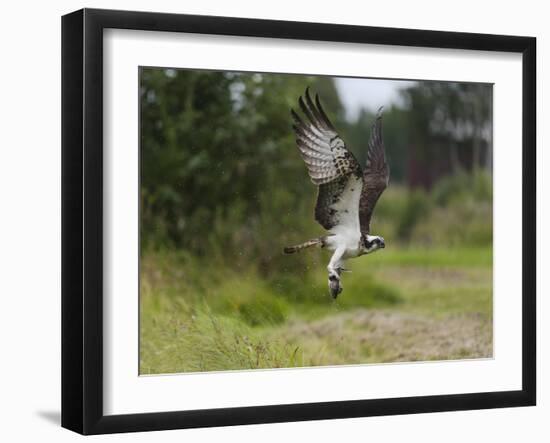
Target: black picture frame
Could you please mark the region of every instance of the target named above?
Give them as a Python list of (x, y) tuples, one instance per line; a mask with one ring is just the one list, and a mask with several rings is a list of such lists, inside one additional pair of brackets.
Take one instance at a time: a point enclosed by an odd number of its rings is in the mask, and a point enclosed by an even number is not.
[[(536, 108), (536, 38), (526, 37), (309, 23), (141, 12), (83, 9), (64, 16), (62, 20), (62, 426), (83, 434), (93, 434), (341, 418), (535, 405), (536, 399)], [(103, 415), (103, 402), (103, 196), (103, 30), (107, 28), (326, 41), (509, 52), (522, 54), (523, 78), (522, 113), (523, 191), (522, 341), (522, 389), (517, 391), (491, 392), (314, 403), (118, 415)]]

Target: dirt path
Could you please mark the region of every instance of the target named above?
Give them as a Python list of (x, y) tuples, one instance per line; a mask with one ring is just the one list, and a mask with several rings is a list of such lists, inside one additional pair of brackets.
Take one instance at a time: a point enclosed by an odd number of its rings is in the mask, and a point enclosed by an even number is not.
[(318, 356), (313, 358), (312, 364), (325, 364), (410, 361), (479, 358), (492, 357), (492, 323), (487, 317), (477, 314), (450, 315), (439, 319), (411, 313), (398, 313), (381, 310), (353, 310), (355, 311), (335, 315), (311, 322), (297, 321), (291, 322), (285, 330), (284, 338), (290, 342), (306, 344), (316, 350)]

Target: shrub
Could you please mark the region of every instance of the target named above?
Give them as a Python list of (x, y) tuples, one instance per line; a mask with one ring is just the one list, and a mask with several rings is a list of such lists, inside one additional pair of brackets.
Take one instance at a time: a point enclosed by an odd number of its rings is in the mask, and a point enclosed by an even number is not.
[(479, 203), (472, 200), (458, 201), (444, 208), (436, 208), (423, 222), (418, 224), (411, 233), (411, 238), (414, 242), (434, 246), (488, 246), (492, 244), (492, 205), (485, 203)]
[(444, 207), (458, 201), (471, 200), (478, 202), (490, 202), (492, 199), (492, 177), (487, 171), (478, 171), (474, 173), (467, 173), (463, 171), (443, 178), (435, 185), (432, 191), (432, 198), (435, 204), (439, 206)]
[(411, 235), (416, 225), (423, 219), (428, 216), (431, 209), (431, 202), (427, 194), (424, 191), (416, 190), (411, 192), (397, 223), (397, 227), (396, 231), (397, 235), (400, 240), (410, 240)]

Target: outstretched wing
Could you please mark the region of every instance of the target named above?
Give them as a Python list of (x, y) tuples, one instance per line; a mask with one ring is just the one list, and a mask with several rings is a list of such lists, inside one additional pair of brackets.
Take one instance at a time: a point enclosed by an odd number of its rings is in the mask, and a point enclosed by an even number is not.
[(351, 152), (347, 150), (343, 141), (330, 121), (322, 107), (318, 95), (315, 96), (315, 104), (311, 98), (307, 88), (304, 97), (299, 97), (299, 106), (306, 118), (305, 122), (294, 110), (290, 110), (295, 123), (293, 127), (296, 134), (296, 142), (311, 179), (314, 184), (318, 185), (319, 189), (315, 213), (315, 218), (326, 230), (332, 230), (338, 226), (359, 230), (359, 220), (358, 209), (362, 186), (361, 169), (359, 164)]
[(363, 172), (363, 187), (360, 199), (359, 211), (360, 225), (361, 233), (365, 235), (370, 233), (370, 223), (375, 206), (380, 196), (387, 186), (389, 179), (389, 168), (386, 160), (384, 144), (382, 138), (382, 122), (381, 107), (372, 128), (368, 146), (368, 150), (366, 166)]

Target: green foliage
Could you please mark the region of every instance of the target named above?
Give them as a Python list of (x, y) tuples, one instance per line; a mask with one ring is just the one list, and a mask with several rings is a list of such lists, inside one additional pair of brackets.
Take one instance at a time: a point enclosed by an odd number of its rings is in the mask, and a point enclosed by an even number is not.
[(473, 182), (472, 195), (474, 201), (483, 202), (490, 204), (492, 204), (493, 198), (493, 176), (486, 171), (479, 170), (474, 172), (472, 178)]
[[(292, 266), (288, 265), (289, 259), (280, 253), (283, 246), (319, 235), (319, 228), (312, 219), (315, 194), (295, 145), (289, 112), (307, 85), (321, 94), (326, 110), (361, 163), (366, 162), (366, 148), (375, 114), (362, 110), (355, 121), (346, 121), (334, 80), (326, 77), (198, 71), (150, 68), (141, 68), (141, 251), (175, 249), (200, 257), (205, 256), (219, 261), (231, 256), (231, 268), (239, 270), (255, 262), (255, 272), (268, 279), (282, 272), (302, 278), (309, 265), (307, 257), (302, 254), (292, 259)], [(424, 165), (423, 170), (444, 171), (454, 148), (466, 140), (479, 140), (479, 131), (487, 126), (489, 88), (479, 85), (421, 82), (404, 90), (405, 106), (389, 106), (384, 113), (384, 138), (392, 173), (391, 186), (382, 197), (374, 214), (373, 229), (391, 241), (450, 244), (466, 240), (471, 244), (491, 241), (486, 222), (478, 218), (486, 216), (486, 209), (475, 209), (480, 202), (490, 203), (492, 196), (491, 175), (476, 167), (470, 174), (462, 163), (456, 172), (436, 182), (432, 192), (401, 189), (399, 182), (405, 180), (411, 153)], [(455, 220), (468, 217), (467, 230)], [(470, 122), (474, 115), (480, 118), (479, 128)], [(451, 222), (446, 228), (439, 225), (447, 220)]]
[(403, 297), (399, 289), (394, 285), (383, 283), (377, 280), (370, 274), (356, 276), (354, 275), (347, 278), (345, 287), (346, 297), (341, 297), (338, 303), (343, 308), (348, 308), (360, 306), (365, 308), (384, 307), (391, 307), (400, 303), (403, 301)]
[[(148, 68), (141, 68), (141, 240), (144, 249), (166, 246), (185, 248), (199, 254), (210, 253), (213, 246), (221, 251), (234, 246), (266, 221), (260, 219), (267, 214), (271, 217), (295, 212), (302, 204), (308, 192), (303, 185), (307, 177), (302, 161), (296, 151), (289, 110), (308, 84), (321, 92), (337, 122), (343, 112), (334, 84), (328, 77), (253, 74)], [(280, 223), (281, 232), (287, 227)]]
[(459, 173), (445, 177), (438, 182), (432, 190), (433, 198), (434, 202), (439, 206), (447, 206), (457, 201), (469, 200), (481, 203), (492, 203), (492, 178), (487, 172), (479, 171), (469, 174), (463, 171)]
[(488, 174), (480, 171), (471, 174), (467, 174), (463, 172), (444, 178), (433, 188), (432, 195), (433, 202), (436, 207), (428, 214), (423, 222), (412, 227), (411, 235), (417, 242), (434, 245), (447, 245), (451, 246), (462, 245), (478, 246), (483, 245), (492, 245), (492, 177)]
[(289, 367), (298, 365), (297, 349), (283, 344), (269, 341), (254, 332), (254, 330), (238, 320), (216, 315), (207, 310), (202, 310), (189, 317), (183, 316), (176, 317), (165, 311), (157, 317), (144, 319), (141, 326), (142, 348), (140, 374), (157, 373), (168, 373), (178, 371), (194, 372), (245, 369)]
[[(325, 312), (333, 306), (333, 301), (327, 294), (325, 266), (311, 264), (309, 270), (300, 274), (287, 272), (285, 267), (278, 269), (268, 278), (263, 277), (252, 265), (235, 271), (228, 261), (196, 258), (165, 252), (149, 253), (142, 259), (141, 272), (141, 287), (144, 297), (160, 293), (170, 297), (175, 297), (192, 312), (195, 307), (205, 307), (217, 314), (240, 318), (250, 326), (277, 324), (286, 320), (292, 307), (307, 311), (314, 307), (322, 308), (317, 313)], [(363, 274), (357, 279), (350, 275), (345, 298), (337, 302), (340, 309), (352, 309), (358, 307), (380, 307), (400, 303), (401, 295), (397, 289), (390, 284), (379, 282), (372, 274)], [(288, 256), (286, 266), (293, 266), (297, 262), (292, 260), (300, 255)], [(305, 261), (313, 259), (306, 254), (302, 254)]]
[(469, 174), (464, 172), (448, 176), (436, 183), (430, 192), (419, 189), (410, 190), (394, 185), (385, 192), (378, 203), (373, 221), (373, 232), (380, 233), (387, 239), (413, 244), (430, 245), (434, 247), (453, 246), (459, 244), (473, 246), (490, 246), (492, 242), (492, 177), (484, 171)]
[(416, 242), (428, 245), (445, 245), (452, 246), (461, 245), (478, 246), (485, 245), (492, 246), (492, 209), (491, 205), (473, 202), (470, 200), (455, 202), (452, 206), (445, 208), (438, 208), (433, 211), (425, 221), (415, 226), (412, 232), (412, 237), (414, 237)]
[(287, 367), (427, 359), (468, 358), (491, 355), (490, 319), (492, 314), (491, 249), (450, 248), (434, 250), (416, 246), (405, 249), (395, 247), (352, 263), (352, 274), (344, 276), (345, 292), (334, 302), (326, 291), (326, 276), (321, 268), (311, 274), (307, 284), (294, 277), (268, 282), (250, 270), (237, 274), (221, 264), (207, 265), (198, 259), (175, 253), (149, 253), (142, 259), (140, 311), (140, 373), (145, 374)]
[(487, 268), (492, 266), (492, 248), (487, 246), (465, 247), (436, 247), (423, 244), (418, 244), (410, 243), (406, 245), (397, 245), (384, 249), (383, 253), (378, 253), (370, 255), (368, 261), (368, 269), (372, 272), (378, 273), (385, 268), (390, 268), (394, 267), (402, 269), (413, 267), (425, 268), (438, 271), (444, 268)]
[(447, 173), (455, 174), (462, 170), (473, 171), (484, 168), (490, 170), (492, 166), (492, 87), (486, 84), (422, 81), (401, 91), (408, 110), (406, 121), (411, 148), (409, 152), (409, 158), (415, 166), (411, 168), (409, 181), (417, 185), (429, 186)]
[(410, 192), (405, 204), (403, 210), (399, 215), (397, 225), (397, 235), (400, 240), (409, 240), (413, 229), (421, 220), (425, 219), (431, 208), (431, 202), (426, 193), (420, 190), (416, 190)]
[(261, 279), (254, 275), (249, 275), (244, 279), (234, 275), (228, 275), (225, 280), (220, 286), (211, 288), (203, 299), (211, 308), (214, 312), (240, 319), (249, 326), (262, 326), (275, 325), (285, 321), (290, 308), (285, 299), (280, 297), (274, 297)]
[[(490, 88), (485, 85), (421, 82), (404, 91), (405, 104), (386, 107), (384, 114), (384, 138), (391, 169), (391, 184), (378, 203), (372, 223), (372, 233), (385, 236), (387, 249), (349, 262), (353, 274), (343, 274), (344, 293), (335, 301), (327, 294), (326, 250), (312, 249), (285, 257), (281, 248), (318, 236), (324, 232), (312, 218), (316, 192), (296, 149), (289, 112), (307, 85), (320, 94), (327, 112), (362, 165), (375, 114), (364, 109), (354, 121), (348, 121), (333, 78), (325, 77), (238, 73), (142, 68), (140, 86), (141, 168), (140, 371), (144, 373), (262, 368), (480, 356), (490, 356), (492, 339), (487, 325), (492, 312), (492, 178), (490, 172)], [(433, 343), (432, 334), (441, 335), (439, 343)]]
[[(393, 105), (383, 110), (383, 130), (386, 153), (391, 169), (391, 181), (397, 183), (401, 183), (406, 180), (408, 153), (411, 141), (410, 129), (407, 121), (410, 112), (397, 106)], [(375, 121), (376, 113), (363, 109), (355, 120), (350, 122), (344, 122), (342, 126), (342, 134), (346, 142), (347, 146), (354, 154), (361, 165), (366, 163), (367, 150), (365, 148), (369, 140), (373, 123)]]
[[(270, 282), (270, 288), (279, 299), (286, 299), (291, 306), (303, 305), (305, 309), (320, 307), (326, 307), (332, 302), (327, 298), (326, 285), (326, 275), (323, 271), (324, 267), (320, 263), (316, 270), (300, 276), (279, 272)], [(340, 298), (335, 302), (340, 309), (351, 309), (359, 307), (381, 307), (394, 305), (401, 301), (401, 294), (394, 286), (379, 282), (371, 274), (363, 275), (358, 279), (351, 275), (347, 277), (344, 273), (345, 284), (344, 282), (346, 296)]]
[(269, 324), (278, 324), (284, 322), (288, 310), (288, 304), (280, 299), (269, 297), (260, 297), (249, 301), (245, 301), (238, 305), (238, 312), (245, 322), (251, 326), (255, 326)]

